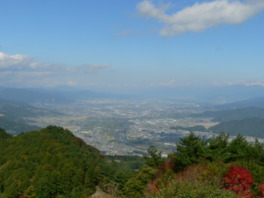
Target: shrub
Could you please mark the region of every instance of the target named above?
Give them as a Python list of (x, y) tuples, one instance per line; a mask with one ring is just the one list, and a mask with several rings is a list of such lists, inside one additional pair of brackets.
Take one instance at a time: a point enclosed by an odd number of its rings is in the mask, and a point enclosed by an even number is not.
[(226, 189), (236, 192), (239, 196), (248, 197), (252, 197), (253, 195), (250, 191), (251, 186), (253, 183), (253, 179), (250, 172), (245, 168), (243, 167), (235, 166), (231, 166), (226, 174), (224, 178), (224, 185)]
[(260, 197), (264, 197), (264, 184), (260, 184), (259, 187), (259, 195)]
[(237, 198), (236, 194), (230, 191), (228, 191), (221, 189), (208, 185), (202, 183), (194, 182), (196, 183), (190, 182), (183, 182), (175, 180), (170, 183), (170, 185), (164, 188), (160, 189), (159, 193), (152, 195), (154, 194), (145, 195), (145, 197), (150, 198), (201, 198)]
[(157, 173), (157, 170), (153, 168), (149, 167), (144, 167), (146, 168), (142, 168), (135, 177), (130, 178), (126, 183), (124, 187), (124, 192), (127, 197), (140, 198), (141, 198), (148, 183), (152, 180), (152, 182), (155, 178)]

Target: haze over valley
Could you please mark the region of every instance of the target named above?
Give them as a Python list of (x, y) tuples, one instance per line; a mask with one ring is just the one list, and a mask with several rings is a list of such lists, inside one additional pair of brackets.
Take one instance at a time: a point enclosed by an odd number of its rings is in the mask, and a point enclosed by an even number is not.
[[(65, 90), (56, 91), (48, 89), (20, 89), (2, 88), (1, 92), (4, 99), (1, 99), (0, 114), (1, 112), (0, 123), (8, 123), (1, 126), (10, 133), (15, 135), (19, 133), (42, 128), (51, 125), (61, 126), (70, 130), (77, 136), (81, 138), (88, 144), (94, 146), (104, 153), (111, 155), (141, 155), (145, 153), (150, 146), (154, 146), (163, 152), (164, 155), (170, 153), (176, 149), (175, 144), (182, 137), (188, 135), (191, 131), (200, 136), (206, 138), (210, 138), (221, 132), (227, 132), (235, 136), (239, 134), (247, 136), (249, 141), (254, 141), (255, 137), (264, 138), (264, 128), (263, 124), (264, 116), (264, 102), (263, 98), (251, 99), (230, 103), (225, 103), (227, 97), (216, 97), (215, 102), (201, 102), (201, 99), (189, 96), (189, 100), (183, 100), (184, 94), (178, 97), (166, 98), (162, 97), (152, 98), (145, 95), (127, 96), (123, 96), (112, 94), (106, 94), (84, 91), (73, 91)], [(246, 124), (241, 129), (239, 121)], [(216, 98), (222, 98), (224, 101), (220, 101)], [(253, 102), (258, 99), (259, 103)]]

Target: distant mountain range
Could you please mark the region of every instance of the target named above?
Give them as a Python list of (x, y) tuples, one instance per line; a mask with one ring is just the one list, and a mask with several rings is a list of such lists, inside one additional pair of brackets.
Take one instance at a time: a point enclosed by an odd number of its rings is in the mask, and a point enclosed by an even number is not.
[(122, 99), (128, 97), (130, 96), (114, 94), (103, 93), (99, 93), (86, 90), (74, 89), (47, 89), (39, 88), (41, 89), (33, 88), (27, 88), (23, 89), (19, 88), (0, 88), (0, 99), (2, 99), (10, 101), (22, 102), (30, 104), (39, 103), (60, 104), (64, 104), (71, 103), (82, 100), (93, 99), (100, 99), (111, 98), (115, 99), (120, 98)]
[(264, 108), (264, 97), (255, 97), (257, 98), (246, 99), (248, 100), (243, 100), (231, 103), (220, 105), (216, 106), (217, 109), (231, 109), (238, 108), (253, 107)]
[(21, 102), (17, 102), (10, 100), (11, 101), (0, 99), (0, 114), (2, 114), (6, 117), (10, 118), (15, 119), (19, 117), (31, 117), (43, 115), (58, 115), (58, 113), (56, 112), (35, 107), (25, 103)]
[[(0, 98), (3, 99), (23, 102), (28, 103), (61, 103), (65, 104), (88, 99), (147, 99), (171, 99), (186, 102), (190, 101), (203, 103), (204, 102), (214, 104), (222, 104), (235, 101), (243, 101), (240, 103), (232, 103), (225, 106), (219, 106), (219, 108), (244, 107), (248, 106), (252, 102), (259, 107), (264, 107), (263, 97), (264, 98), (264, 86), (220, 86), (218, 87), (205, 87), (201, 88), (197, 87), (154, 87), (137, 90), (129, 89), (123, 90), (119, 92), (110, 90), (98, 91), (93, 91), (77, 88), (66, 87), (50, 88), (10, 88), (0, 87)], [(256, 98), (255, 101), (247, 100), (250, 98)]]
[(60, 115), (59, 113), (35, 107), (32, 106), (25, 103), (19, 102), (8, 101), (6, 100), (0, 99), (0, 128), (3, 128), (8, 132), (12, 134), (17, 134), (23, 132), (40, 129), (38, 128), (40, 127), (30, 125), (25, 121), (27, 117), (41, 116), (48, 115)]
[(186, 87), (153, 87), (145, 90), (142, 94), (148, 97), (153, 98), (166, 98), (164, 99), (174, 98), (178, 100), (186, 101), (207, 102), (205, 103), (217, 104), (217, 103), (221, 104), (228, 103), (236, 101), (240, 101), (247, 100), (251, 98), (264, 97), (264, 86), (253, 86), (235, 85), (232, 86), (223, 86), (201, 87), (194, 87), (190, 86)]

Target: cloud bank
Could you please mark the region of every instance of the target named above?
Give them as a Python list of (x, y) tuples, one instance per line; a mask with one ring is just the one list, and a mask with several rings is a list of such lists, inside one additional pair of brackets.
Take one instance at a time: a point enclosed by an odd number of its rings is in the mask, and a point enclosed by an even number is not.
[(161, 22), (165, 25), (160, 32), (160, 35), (165, 36), (172, 36), (182, 34), (186, 32), (200, 32), (209, 28), (218, 26), (224, 24), (238, 24), (242, 23), (260, 12), (264, 10), (264, 0), (248, 0), (244, 1), (234, 0), (215, 0), (210, 2), (196, 3), (189, 7), (187, 7), (175, 13), (170, 15), (166, 13), (166, 12), (170, 6), (165, 5), (160, 7), (155, 6), (151, 0), (144, 0), (137, 5), (137, 9), (140, 15), (144, 17), (156, 19), (157, 21)]
[[(36, 61), (33, 57), (21, 54), (11, 55), (0, 51), (0, 85), (11, 85), (15, 84), (26, 85), (48, 85), (53, 86), (64, 85), (68, 85), (72, 86), (78, 83), (74, 81), (77, 81), (82, 78), (87, 80), (87, 74), (93, 74), (96, 72), (107, 69), (111, 64), (88, 64), (73, 66), (68, 66), (60, 64), (49, 64)], [(88, 83), (83, 81), (82, 83)]]
[(56, 73), (61, 72), (90, 72), (102, 69), (108, 68), (111, 64), (86, 64), (74, 67), (57, 64), (47, 64), (36, 61), (32, 57), (25, 55), (19, 54), (11, 55), (1, 52), (0, 53), (0, 72), (3, 71), (12, 71), (16, 72), (21, 71), (35, 71), (33, 72), (39, 71), (37, 72), (43, 71), (47, 72), (47, 71)]

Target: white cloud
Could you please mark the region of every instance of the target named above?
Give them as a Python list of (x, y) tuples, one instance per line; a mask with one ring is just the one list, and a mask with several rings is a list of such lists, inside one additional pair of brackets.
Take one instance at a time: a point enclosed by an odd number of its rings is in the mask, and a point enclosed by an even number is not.
[(28, 67), (32, 68), (35, 67), (34, 61), (29, 57), (25, 55), (18, 54), (14, 55), (10, 55), (2, 52), (0, 52), (0, 68), (19, 68)]
[(137, 5), (137, 9), (141, 16), (155, 19), (165, 24), (165, 25), (160, 32), (160, 35), (165, 36), (169, 36), (178, 35), (187, 32), (200, 32), (209, 28), (221, 25), (222, 24), (239, 24), (245, 21), (251, 17), (264, 10), (264, 0), (248, 0), (244, 1), (234, 0), (216, 0), (208, 2), (199, 3), (195, 3), (194, 5), (185, 8), (171, 15), (167, 14), (166, 11), (169, 6), (156, 7), (151, 0), (144, 0)]
[(21, 71), (26, 72), (36, 73), (39, 72), (48, 73), (46, 72), (53, 73), (62, 73), (83, 72), (92, 72), (94, 71), (108, 68), (111, 64), (86, 64), (78, 66), (67, 66), (59, 64), (49, 64), (43, 63), (36, 61), (31, 57), (26, 55), (19, 54), (11, 55), (1, 52), (0, 53), (0, 72), (6, 71), (21, 72)]
[(262, 81), (255, 81), (251, 82), (245, 83), (246, 86), (264, 86), (264, 82)]
[(250, 86), (264, 86), (264, 81), (250, 81), (241, 80), (237, 81), (225, 81), (219, 82), (221, 81), (215, 82), (213, 82), (212, 85), (217, 86), (233, 86), (237, 85)]
[(40, 85), (44, 86), (59, 85), (66, 85), (73, 86), (79, 84), (89, 83), (89, 79), (87, 77), (87, 73), (93, 74), (97, 71), (109, 68), (110, 64), (88, 64), (73, 66), (68, 66), (60, 64), (48, 64), (37, 61), (30, 56), (20, 54), (10, 55), (0, 51), (0, 85), (8, 85), (14, 86), (18, 84), (21, 85)]
[(53, 64), (46, 64), (35, 61), (34, 58), (26, 55), (20, 54), (11, 55), (1, 52), (0, 53), (0, 71), (11, 71), (16, 72), (25, 71), (23, 72), (29, 71), (27, 72), (34, 71), (49, 71), (49, 72), (53, 71), (53, 72), (61, 69), (61, 66)]

